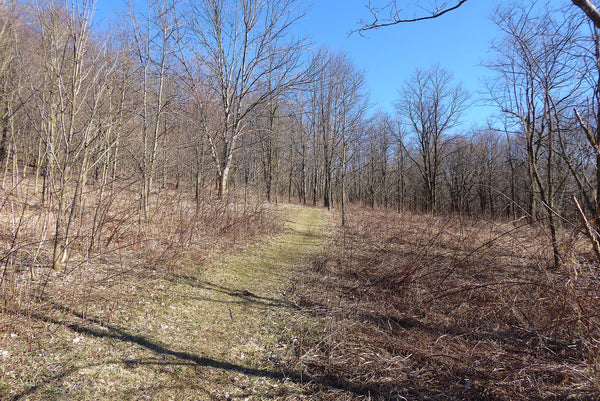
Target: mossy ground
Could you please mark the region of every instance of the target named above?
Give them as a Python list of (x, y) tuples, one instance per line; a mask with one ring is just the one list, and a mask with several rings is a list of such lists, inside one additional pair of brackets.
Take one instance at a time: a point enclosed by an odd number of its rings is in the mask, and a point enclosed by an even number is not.
[(306, 386), (297, 378), (288, 376), (280, 362), (290, 353), (289, 344), (295, 325), (289, 325), (299, 308), (287, 295), (294, 281), (296, 268), (321, 251), (327, 242), (324, 210), (289, 206), (282, 210), (288, 228), (283, 234), (243, 250), (216, 256), (209, 265), (199, 266), (189, 259), (182, 268), (148, 281), (142, 291), (133, 297), (135, 301), (120, 306), (108, 324), (78, 309), (65, 309), (60, 317), (50, 314), (43, 316), (16, 317), (33, 326), (29, 332), (45, 332), (44, 347), (31, 346), (32, 341), (14, 333), (5, 333), (1, 343), (6, 360), (1, 369), (0, 395), (13, 400), (83, 399), (92, 400), (151, 400), (305, 399)]

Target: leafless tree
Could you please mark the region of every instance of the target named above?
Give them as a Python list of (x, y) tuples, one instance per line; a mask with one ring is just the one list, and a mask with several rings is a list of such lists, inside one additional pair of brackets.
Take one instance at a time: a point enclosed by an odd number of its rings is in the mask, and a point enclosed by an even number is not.
[(448, 145), (447, 154), (442, 163), (442, 170), (443, 181), (447, 187), (449, 206), (451, 211), (461, 213), (470, 212), (470, 202), (471, 192), (475, 184), (476, 165), (473, 139), (467, 136), (457, 135), (451, 139)]
[(523, 135), (527, 153), (528, 174), (531, 187), (529, 213), (537, 218), (545, 214), (551, 234), (554, 250), (555, 265), (559, 264), (560, 258), (556, 234), (557, 197), (559, 188), (561, 171), (558, 167), (558, 140), (564, 127), (565, 118), (572, 106), (580, 85), (574, 58), (574, 41), (579, 28), (579, 23), (563, 13), (550, 10), (537, 10), (534, 6), (517, 6), (498, 11), (496, 23), (506, 35), (496, 47), (500, 55), (494, 69), (500, 73), (501, 80), (498, 81), (498, 92), (493, 96), (504, 113), (513, 117)]
[(414, 4), (402, 4), (395, 0), (379, 5), (375, 4), (370, 0), (368, 0), (367, 7), (371, 15), (370, 19), (360, 21), (360, 27), (357, 32), (361, 33), (370, 30), (387, 27), (403, 23), (415, 22), (438, 18), (449, 12), (456, 10), (467, 2), (467, 0), (444, 1), (440, 2), (438, 0), (426, 2), (418, 2)]
[(167, 79), (179, 38), (179, 22), (177, 14), (178, 10), (176, 0), (152, 0), (147, 2), (147, 10), (141, 15), (137, 15), (134, 6), (130, 4), (130, 18), (132, 25), (133, 50), (137, 58), (139, 73), (141, 101), (139, 115), (141, 120), (140, 129), (140, 152), (132, 151), (140, 176), (140, 207), (143, 219), (147, 221), (149, 204), (157, 169), (158, 150), (161, 137), (164, 133), (161, 129), (165, 122), (167, 108), (169, 104), (166, 92)]
[[(366, 31), (395, 25), (403, 23), (415, 22), (438, 18), (463, 6), (469, 0), (455, 0), (450, 2), (444, 1), (440, 2), (436, 0), (433, 3), (429, 2), (420, 2), (408, 5), (403, 3), (401, 4), (396, 0), (379, 5), (375, 4), (370, 0), (367, 1), (366, 6), (372, 17), (368, 20), (361, 20), (358, 32), (362, 33)], [(600, 28), (600, 12), (594, 4), (589, 0), (572, 0), (572, 4), (581, 9), (593, 23), (596, 27)]]
[(402, 118), (408, 132), (414, 135), (419, 153), (418, 157), (411, 158), (420, 171), (423, 181), (426, 200), (426, 208), (430, 211), (435, 211), (437, 199), (437, 185), (445, 145), (449, 132), (459, 124), (461, 117), (467, 106), (469, 95), (460, 84), (454, 86), (451, 74), (436, 64), (430, 71), (417, 70), (411, 79), (404, 84), (396, 107)]
[(5, 2), (0, 4), (0, 165), (4, 162), (7, 157), (8, 149), (10, 142), (9, 138), (12, 125), (10, 121), (17, 107), (16, 102), (16, 94), (19, 77), (16, 73), (16, 44), (17, 26), (19, 17), (16, 13), (16, 9), (15, 1), (10, 2)]
[[(216, 131), (207, 132), (210, 151), (215, 163), (217, 178), (218, 193), (222, 195), (226, 191), (234, 156), (241, 138), (247, 131), (248, 117), (255, 110), (280, 94), (298, 85), (304, 79), (301, 69), (301, 55), (305, 45), (303, 40), (289, 39), (290, 27), (302, 17), (297, 0), (271, 0), (258, 2), (251, 0), (201, 0), (189, 4), (188, 25), (192, 36), (190, 49), (202, 65), (201, 71), (205, 74), (211, 93), (211, 99), (218, 101), (218, 127)], [(268, 79), (273, 78), (269, 86)]]
[(390, 191), (388, 185), (389, 174), (388, 169), (392, 140), (395, 136), (395, 124), (390, 115), (381, 111), (374, 114), (365, 125), (364, 132), (366, 144), (366, 170), (365, 174), (366, 178), (366, 189), (367, 201), (373, 209), (377, 204), (385, 208), (388, 207)]
[(71, 235), (77, 211), (83, 202), (84, 190), (91, 161), (90, 156), (93, 145), (97, 143), (100, 133), (95, 129), (99, 102), (105, 93), (106, 85), (102, 84), (105, 75), (112, 65), (105, 57), (105, 49), (95, 41), (91, 23), (94, 7), (94, 1), (69, 2), (64, 8), (54, 4), (35, 3), (34, 8), (35, 15), (40, 28), (40, 40), (43, 53), (44, 71), (42, 86), (37, 90), (40, 94), (38, 109), (45, 146), (46, 173), (57, 208), (54, 232), (53, 265), (55, 269), (63, 267), (68, 258)]
[(600, 13), (594, 4), (589, 0), (572, 0), (573, 4), (578, 7), (584, 12), (597, 28), (600, 28)]
[[(330, 53), (322, 50), (316, 57), (319, 61), (319, 74), (313, 83), (310, 90), (311, 128), (313, 133), (314, 149), (319, 149), (322, 160), (322, 174), (314, 173), (314, 179), (321, 175), (323, 202), (324, 206), (332, 209), (334, 196), (334, 179), (337, 159), (341, 167), (340, 176), (342, 210), (344, 208), (345, 176), (348, 143), (355, 134), (358, 123), (364, 115), (366, 103), (364, 74), (358, 70), (343, 53)], [(317, 185), (315, 181), (312, 192), (316, 193)]]

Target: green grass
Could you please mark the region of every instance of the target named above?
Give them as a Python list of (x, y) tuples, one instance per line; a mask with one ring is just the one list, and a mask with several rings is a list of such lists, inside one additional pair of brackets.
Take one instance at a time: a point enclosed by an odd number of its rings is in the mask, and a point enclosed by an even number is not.
[(158, 400), (292, 399), (303, 396), (303, 384), (295, 378), (287, 379), (279, 363), (290, 351), (284, 337), (289, 336), (297, 306), (287, 297), (298, 267), (322, 250), (327, 242), (324, 210), (289, 206), (282, 211), (287, 227), (285, 233), (243, 250), (215, 256), (208, 266), (198, 266), (191, 262), (170, 274), (148, 281), (145, 289), (134, 297), (134, 302), (121, 306), (110, 323), (98, 322), (92, 318), (65, 311), (65, 321), (50, 316), (40, 317), (38, 330), (51, 331), (43, 351), (22, 349), (21, 359), (30, 358), (0, 381), (0, 393), (10, 399), (45, 400), (49, 399), (126, 400), (152, 399)]

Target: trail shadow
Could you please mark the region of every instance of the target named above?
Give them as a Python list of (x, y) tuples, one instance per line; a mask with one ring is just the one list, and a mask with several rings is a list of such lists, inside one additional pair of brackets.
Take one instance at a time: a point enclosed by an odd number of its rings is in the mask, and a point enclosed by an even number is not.
[(44, 385), (59, 381), (65, 378), (79, 370), (78, 368), (71, 368), (61, 371), (60, 373), (46, 379), (36, 385), (32, 386), (20, 393), (16, 394), (12, 396), (7, 399), (9, 401), (17, 401), (22, 399), (38, 391)]
[[(95, 367), (100, 367), (113, 364), (122, 364), (130, 368), (140, 365), (163, 365), (196, 366), (196, 364), (189, 362), (176, 363), (172, 362), (150, 361), (124, 360), (112, 360), (101, 363), (89, 364), (82, 366), (66, 369), (59, 373), (46, 379), (22, 392), (14, 395), (6, 399), (6, 401), (18, 401), (26, 398), (29, 396), (34, 394), (45, 385), (48, 384), (57, 382), (73, 374), (83, 370)], [(135, 392), (142, 392), (146, 390), (156, 391), (157, 386), (152, 385), (145, 387), (139, 387), (135, 388)], [(203, 390), (207, 396), (211, 396), (211, 393), (198, 386), (192, 386), (198, 389)], [(109, 399), (121, 399), (124, 397), (111, 394)], [(168, 386), (160, 386), (157, 388), (165, 389), (172, 388)], [(176, 386), (171, 387), (174, 389), (180, 388)], [(210, 399), (217, 399), (219, 398), (213, 397)]]
[[(28, 317), (44, 322), (65, 327), (73, 332), (91, 337), (108, 339), (137, 345), (161, 355), (173, 357), (176, 361), (159, 362), (163, 365), (188, 365), (212, 368), (237, 373), (248, 376), (272, 379), (282, 382), (287, 381), (303, 385), (311, 384), (324, 388), (343, 391), (357, 395), (367, 395), (370, 390), (355, 387), (341, 380), (326, 380), (316, 379), (308, 375), (285, 370), (271, 370), (254, 368), (238, 364), (195, 355), (187, 352), (177, 351), (144, 336), (129, 333), (123, 328), (101, 322), (96, 319), (85, 316), (67, 307), (54, 303), (55, 308), (79, 319), (79, 322), (63, 320), (50, 316), (37, 313), (29, 314)], [(20, 400), (32, 394), (45, 385), (65, 378), (81, 368), (71, 368), (63, 371), (10, 398), (11, 401)], [(123, 360), (116, 362), (131, 366), (141, 362), (134, 360)], [(21, 311), (12, 313), (25, 316)]]
[(7, 401), (17, 401), (35, 393), (45, 385), (52, 383), (58, 382), (67, 377), (81, 370), (95, 367), (99, 367), (114, 364), (122, 364), (131, 368), (140, 365), (167, 365), (171, 366), (175, 365), (182, 366), (196, 366), (196, 364), (191, 362), (183, 362), (179, 363), (159, 361), (143, 361), (129, 359), (125, 360), (111, 360), (100, 363), (87, 364), (83, 366), (67, 368), (57, 374), (47, 378), (46, 379), (22, 392), (7, 398)]
[(190, 297), (192, 298), (211, 302), (227, 304), (238, 304), (245, 305), (252, 304), (266, 308), (270, 307), (287, 308), (298, 310), (302, 308), (293, 302), (281, 299), (257, 295), (248, 290), (244, 289), (241, 290), (216, 284), (206, 281), (202, 281), (195, 285), (196, 288), (205, 289), (205, 290), (224, 294), (234, 299), (232, 300), (219, 300), (208, 297)]

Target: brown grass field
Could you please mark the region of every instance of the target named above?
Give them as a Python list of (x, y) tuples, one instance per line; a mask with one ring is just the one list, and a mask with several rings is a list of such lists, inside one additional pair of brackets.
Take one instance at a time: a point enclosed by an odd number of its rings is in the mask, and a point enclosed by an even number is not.
[[(282, 227), (275, 213), (258, 200), (244, 204), (235, 203), (230, 199), (217, 199), (208, 195), (198, 204), (188, 196), (165, 190), (153, 205), (151, 218), (146, 222), (139, 221), (136, 194), (129, 186), (115, 187), (102, 207), (94, 226), (93, 217), (96, 210), (97, 189), (90, 185), (86, 197), (88, 201), (76, 217), (68, 263), (60, 272), (51, 269), (54, 215), (55, 205), (48, 201), (42, 206), (40, 194), (34, 192), (32, 181), (24, 180), (0, 192), (0, 399), (144, 399), (144, 392), (111, 393), (109, 384), (99, 391), (87, 392), (85, 381), (80, 390), (74, 393), (69, 389), (76, 386), (78, 372), (89, 370), (88, 362), (95, 366), (110, 366), (117, 360), (126, 360), (131, 351), (122, 347), (135, 338), (142, 324), (150, 333), (166, 326), (163, 320), (168, 309), (165, 305), (167, 285), (177, 277), (200, 273), (208, 263), (223, 254), (234, 254), (281, 231)], [(123, 380), (134, 386), (155, 380), (149, 373), (143, 380), (123, 376)], [(90, 388), (102, 387), (102, 382), (95, 382)]]
[(323, 382), (332, 381), (352, 390), (353, 394), (330, 399), (419, 400), (600, 400), (598, 354), (600, 297), (598, 264), (586, 250), (585, 244), (565, 231), (563, 265), (558, 271), (549, 268), (552, 259), (549, 240), (542, 228), (522, 222), (513, 223), (490, 220), (353, 209), (346, 230), (340, 230), (328, 252), (314, 259), (298, 288), (299, 303), (305, 306), (306, 312), (322, 320), (324, 334), (317, 336), (308, 334), (300, 341), (290, 368)]
[(345, 229), (338, 227), (339, 215), (305, 207), (274, 208), (256, 200), (244, 204), (208, 196), (199, 203), (172, 190), (155, 199), (150, 220), (142, 223), (137, 217), (137, 202), (131, 187), (113, 188), (109, 206), (97, 212), (95, 188), (91, 187), (77, 216), (69, 262), (62, 271), (50, 270), (53, 216), (52, 202), (43, 205), (27, 181), (0, 192), (0, 400), (74, 399), (347, 400), (600, 400), (599, 266), (582, 235), (565, 228), (562, 233), (562, 266), (553, 269), (549, 240), (542, 225), (455, 216), (442, 216), (351, 208)]

